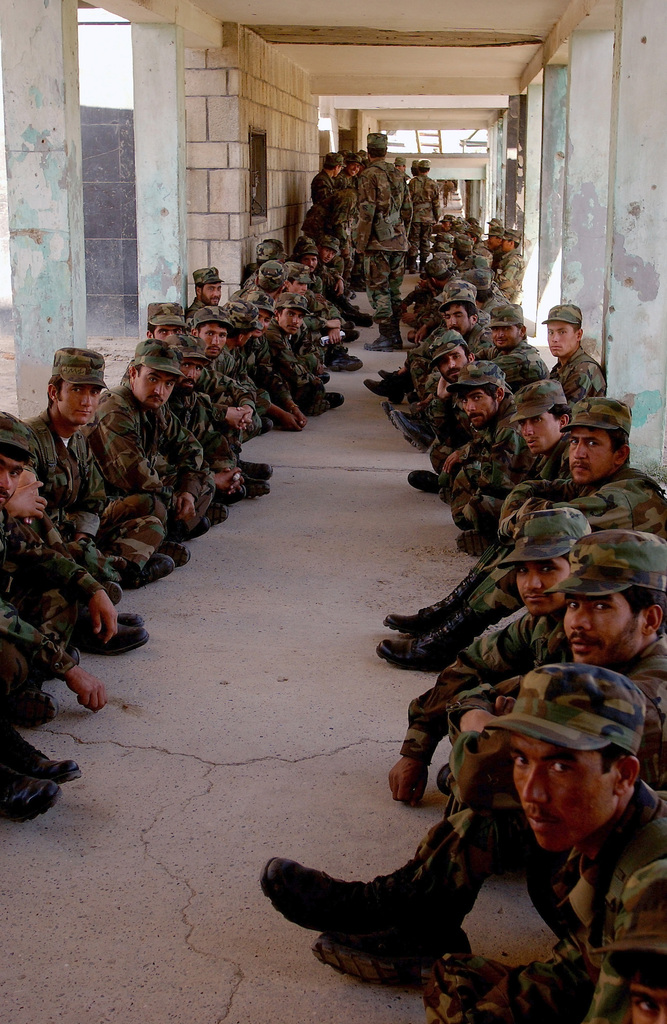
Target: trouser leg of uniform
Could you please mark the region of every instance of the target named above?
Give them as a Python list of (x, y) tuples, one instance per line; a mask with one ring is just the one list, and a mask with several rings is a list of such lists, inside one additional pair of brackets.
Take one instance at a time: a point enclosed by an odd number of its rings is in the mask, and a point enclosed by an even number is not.
[[(471, 609), (477, 614), (487, 614), (490, 609), (496, 609), (498, 613), (498, 620), (512, 613), (522, 606), (516, 587), (516, 578), (513, 572), (507, 573), (506, 569), (500, 568), (493, 568), (470, 596), (467, 601)], [(504, 552), (509, 553), (509, 545)]]
[(6, 694), (24, 684), (33, 666), (50, 674), (40, 662), (40, 648), (36, 646), (32, 649), (12, 640), (11, 634), (18, 632), (18, 620), (22, 620), (59, 648), (68, 644), (77, 619), (77, 603), (68, 599), (57, 587), (43, 591), (38, 583), (29, 572), (22, 576), (20, 585), (15, 587), (10, 602), (3, 603), (3, 629), (0, 638), (0, 694)]
[(293, 389), (293, 397), (296, 404), (306, 416), (315, 416), (320, 415), (329, 409), (324, 386), (321, 384), (310, 383)]
[(401, 252), (388, 254), (389, 271), (388, 280), (388, 287), (391, 305), (392, 317), (400, 322), (401, 296), (400, 292), (404, 277), (405, 271), (405, 253)]
[(383, 252), (373, 252), (364, 256), (364, 268), (366, 280), (366, 290), (369, 301), (373, 309), (373, 320), (377, 323), (385, 323), (391, 321), (392, 315), (392, 306), (389, 285), (390, 266), (387, 258), (388, 254)]
[(111, 501), (103, 512), (97, 538), (98, 544), (104, 551), (120, 557), (142, 569), (164, 539), (167, 511), (163, 501), (149, 493), (131, 494)]
[(594, 991), (594, 985), (583, 969), (577, 970), (573, 963), (559, 960), (557, 976), (552, 964), (533, 963), (523, 967), (513, 967), (475, 955), (447, 955), (436, 961), (424, 997), (427, 1024), (442, 1022), (449, 1024), (481, 1024), (486, 1021), (501, 1024), (526, 1024), (530, 1021), (538, 1021), (542, 1024), (561, 1024), (565, 1021), (579, 1021), (585, 1019)]

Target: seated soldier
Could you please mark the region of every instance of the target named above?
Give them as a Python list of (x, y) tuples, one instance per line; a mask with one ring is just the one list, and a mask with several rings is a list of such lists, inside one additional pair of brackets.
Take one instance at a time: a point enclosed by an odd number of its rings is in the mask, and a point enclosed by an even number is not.
[(583, 335), (581, 310), (574, 303), (552, 307), (547, 318), (543, 323), (547, 325), (548, 344), (552, 355), (556, 357), (557, 361), (550, 374), (551, 378), (560, 381), (570, 405), (590, 397), (604, 396), (606, 392), (606, 382), (601, 366), (580, 346)]
[[(596, 947), (610, 943), (625, 918), (626, 901), (659, 878), (667, 878), (667, 844), (653, 838), (667, 838), (667, 806), (639, 777), (645, 699), (633, 683), (620, 674), (601, 667), (575, 664), (543, 666), (524, 675), (516, 704), (494, 724), (507, 739), (498, 748), (508, 749), (520, 809), (495, 814), (469, 808), (438, 824), (421, 843), (414, 859), (398, 870), (367, 883), (342, 881), (288, 860), (274, 858), (263, 868), (262, 889), (282, 915), (303, 927), (326, 931), (314, 943), (313, 952), (320, 961), (363, 980), (387, 983), (419, 982), (434, 965), (425, 996), (428, 1021), (497, 1020), (510, 1024), (560, 1024), (564, 1020), (608, 1020), (619, 993), (610, 959), (594, 956)], [(467, 955), (469, 945), (460, 925), (487, 877), (521, 865), (528, 867), (530, 893), (538, 910), (559, 938), (553, 960), (516, 968)]]
[(186, 319), (190, 320), (195, 312), (204, 306), (215, 306), (219, 304), (222, 290), (222, 283), (216, 267), (209, 267), (193, 271), (193, 279), (195, 287), (195, 298), (186, 311)]
[(253, 305), (257, 312), (258, 326), (253, 330), (251, 338), (245, 345), (242, 356), (247, 373), (257, 387), (264, 389), (271, 398), (270, 417), (279, 428), (292, 431), (300, 431), (307, 423), (307, 419), (293, 401), (288, 387), (274, 367), (266, 335), (274, 314), (274, 304), (272, 300), (259, 298)]
[(470, 350), (476, 357), (492, 343), (491, 331), (488, 327), (489, 319), (487, 315), (479, 310), (476, 304), (476, 287), (469, 282), (457, 277), (448, 282), (443, 291), (443, 300), (436, 313), (418, 329), (414, 341), (419, 344), (436, 328), (444, 324), (448, 329), (457, 330), (464, 337)]
[(275, 301), (278, 295), (282, 291), (287, 275), (287, 270), (282, 262), (271, 260), (263, 264), (252, 277), (248, 279), (242, 287), (231, 295), (231, 300), (242, 299), (246, 301), (253, 302), (260, 298), (269, 298)]
[(497, 308), (507, 306), (507, 301), (496, 285), (493, 271), (489, 268), (478, 268), (463, 272), (460, 279), (471, 284), (476, 288), (476, 305), (478, 309), (491, 315)]
[(162, 341), (170, 335), (187, 332), (186, 322), (182, 307), (179, 303), (161, 302), (159, 303), (149, 303), (147, 310), (147, 337)]
[(105, 684), (78, 665), (78, 651), (67, 646), (77, 617), (77, 600), (88, 607), (95, 631), (106, 641), (113, 637), (117, 626), (115, 609), (101, 585), (71, 559), (44, 545), (31, 529), (15, 519), (5, 510), (31, 457), (27, 429), (12, 415), (0, 413), (0, 563), (2, 567), (2, 613), (0, 617), (0, 727), (1, 745), (0, 766), (0, 815), (19, 821), (28, 820), (52, 806), (61, 794), (57, 783), (77, 778), (82, 774), (74, 761), (53, 762), (23, 739), (10, 724), (40, 725), (55, 718), (59, 708), (53, 696), (40, 690), (44, 680), (63, 678), (82, 706), (96, 712), (106, 705)]
[(522, 233), (514, 229), (506, 228), (501, 243), (501, 250), (502, 254), (498, 262), (496, 270), (496, 279), (499, 289), (505, 296), (508, 303), (516, 303), (520, 301), (522, 285), (526, 265), (519, 252), (522, 241)]
[(490, 324), (493, 340), (493, 344), (483, 357), (493, 361), (503, 370), (508, 386), (514, 391), (532, 382), (547, 379), (549, 375), (549, 370), (541, 358), (537, 349), (526, 341), (526, 330), (522, 307), (505, 305), (494, 309)]
[(629, 1024), (664, 1024), (667, 1018), (667, 880), (658, 876), (634, 893), (628, 893), (612, 942), (600, 951), (609, 954), (609, 960), (614, 970), (624, 983), (614, 1008), (614, 1019), (619, 1019), (630, 1003), (630, 1015), (623, 1018)]
[(100, 403), (98, 417), (89, 434), (89, 442), (104, 477), (108, 492), (121, 497), (148, 493), (154, 498), (154, 512), (167, 534), (159, 549), (170, 556), (177, 566), (187, 564), (191, 551), (181, 542), (203, 535), (211, 525), (204, 516), (216, 489), (211, 473), (203, 468), (204, 460), (202, 447), (192, 434), (184, 429), (166, 404), (178, 378), (182, 376), (176, 351), (158, 342), (147, 340), (138, 344), (129, 372), (129, 386), (122, 385), (105, 393)]
[[(570, 479), (545, 480), (533, 479), (515, 487), (502, 506), (499, 539), (503, 542), (511, 535), (512, 514), (538, 508), (567, 506), (580, 509), (587, 517), (593, 529), (634, 529), (665, 536), (667, 502), (661, 486), (649, 476), (629, 467), (631, 411), (624, 403), (602, 397), (581, 402), (573, 408), (571, 421), (562, 430), (570, 436), (569, 457)], [(392, 627), (423, 633), (412, 641), (400, 641), (401, 657), (415, 668), (448, 664), (459, 650), (495, 622), (516, 609), (516, 602), (497, 588), (485, 568), (498, 554), (492, 546), (472, 574), (445, 599), (422, 610), (415, 617), (392, 616), (384, 622)], [(481, 569), (485, 572), (481, 584), (478, 574)]]
[(275, 315), (267, 330), (266, 335), (274, 367), (288, 386), (292, 400), (305, 415), (319, 415), (344, 403), (344, 395), (334, 392), (326, 392), (323, 384), (318, 375), (312, 373), (295, 353), (304, 318), (308, 311), (307, 303), (302, 296), (283, 292), (275, 303)]
[(256, 248), (256, 262), (248, 264), (244, 269), (242, 277), (242, 284), (244, 284), (262, 265), (270, 260), (274, 260), (280, 262), (285, 262), (287, 258), (287, 254), (284, 247), (284, 243), (279, 239), (269, 238), (258, 242)]

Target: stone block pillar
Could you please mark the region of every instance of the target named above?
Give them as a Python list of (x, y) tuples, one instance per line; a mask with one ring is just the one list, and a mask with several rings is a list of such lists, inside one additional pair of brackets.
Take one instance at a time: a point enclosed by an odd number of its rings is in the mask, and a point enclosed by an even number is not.
[(526, 269), (523, 285), (523, 303), (524, 315), (532, 324), (537, 318), (537, 287), (539, 252), (540, 187), (542, 132), (542, 83), (530, 84), (527, 90), (527, 108), (524, 217), (524, 258), (526, 262)]
[(602, 348), (606, 234), (614, 35), (613, 31), (576, 31), (571, 36), (567, 107), (567, 130), (563, 217), (563, 251), (561, 285), (563, 301), (573, 302), (582, 308), (585, 347), (600, 360)]
[(77, 0), (62, 0), (44, 4), (26, 3), (18, 10), (13, 0), (0, 0), (0, 28), (7, 173), (7, 195), (18, 400), (20, 415), (33, 415), (45, 406), (46, 386), (55, 349), (66, 346), (86, 347), (85, 274), (78, 73)]
[(544, 68), (543, 89), (541, 181), (538, 285), (538, 319), (543, 319), (551, 305), (560, 302), (560, 277), (561, 273), (563, 205), (566, 127), (566, 101), (568, 70), (566, 66), (549, 65)]
[(505, 153), (505, 225), (523, 232), (524, 226), (526, 121), (527, 111), (526, 96), (514, 95), (509, 97), (509, 105), (506, 118)]
[(667, 276), (664, 271), (664, 247), (667, 224), (667, 194), (663, 177), (667, 163), (667, 134), (664, 129), (664, 110), (660, 98), (667, 94), (667, 5), (661, 0), (617, 0), (612, 107), (609, 207), (607, 234), (607, 295), (605, 329), (608, 393), (629, 403), (633, 412), (632, 443), (634, 462), (662, 462), (665, 433), (665, 398), (667, 391), (667, 357), (664, 339), (667, 331)]
[(185, 77), (182, 29), (174, 25), (145, 23), (132, 25), (137, 228), (139, 322), (143, 334), (147, 304), (157, 300), (185, 302), (187, 257), (186, 195)]

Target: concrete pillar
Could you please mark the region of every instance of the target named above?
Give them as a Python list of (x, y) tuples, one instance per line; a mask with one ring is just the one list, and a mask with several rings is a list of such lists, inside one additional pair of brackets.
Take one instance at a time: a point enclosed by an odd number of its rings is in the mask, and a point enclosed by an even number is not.
[(563, 214), (563, 252), (561, 286), (563, 301), (575, 302), (582, 309), (585, 347), (599, 359), (602, 353), (606, 234), (614, 36), (614, 31), (577, 31), (571, 35), (568, 84), (566, 157)]
[(132, 24), (137, 227), (139, 320), (143, 332), (147, 303), (161, 300), (186, 303), (187, 244), (186, 211), (185, 73), (182, 29), (174, 25), (160, 24)]
[(504, 222), (505, 216), (505, 172), (506, 168), (505, 157), (505, 144), (506, 116), (504, 115), (496, 122), (495, 173), (495, 189), (494, 212), (492, 215)]
[(562, 231), (566, 120), (567, 66), (547, 65), (543, 73), (542, 149), (541, 168), (538, 291), (538, 318), (543, 319), (551, 305), (560, 302), (560, 288), (562, 245)]
[(524, 224), (524, 199), (526, 128), (527, 106), (525, 96), (515, 95), (509, 97), (509, 105), (506, 118), (505, 153), (505, 225), (523, 232)]
[(612, 109), (609, 208), (607, 235), (607, 295), (605, 329), (608, 393), (629, 403), (633, 411), (632, 444), (634, 461), (645, 464), (652, 461), (661, 464), (665, 434), (665, 397), (667, 389), (667, 359), (664, 346), (667, 329), (667, 282), (664, 271), (664, 244), (667, 225), (667, 192), (664, 186), (664, 171), (667, 164), (667, 141), (662, 104), (656, 99), (667, 94), (667, 6), (663, 0), (617, 0)]
[(0, 27), (5, 128), (10, 265), (12, 281), (17, 387), (20, 415), (32, 415), (44, 407), (46, 387), (54, 351), (61, 346), (85, 346), (85, 273), (78, 75), (77, 0), (22, 4), (19, 17), (14, 0), (0, 0)]
[[(524, 315), (533, 325), (537, 316), (537, 298), (538, 276), (541, 161), (542, 133), (542, 82), (529, 85), (527, 92), (526, 157), (524, 208), (524, 258), (526, 262), (526, 270), (523, 283), (523, 303)], [(531, 326), (530, 330), (531, 336), (535, 336), (535, 329)]]

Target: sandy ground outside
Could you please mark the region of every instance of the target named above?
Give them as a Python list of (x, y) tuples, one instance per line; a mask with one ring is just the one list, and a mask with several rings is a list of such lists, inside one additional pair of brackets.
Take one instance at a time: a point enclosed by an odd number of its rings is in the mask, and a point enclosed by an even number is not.
[[(61, 682), (47, 684), (62, 704), (54, 725), (29, 733), (29, 739), (52, 757), (76, 757), (84, 777), (64, 785), (62, 800), (51, 812), (23, 825), (0, 820), (4, 906), (0, 979), (0, 1018), (12, 1024), (212, 1024), (416, 1024), (424, 1018), (419, 990), (370, 987), (338, 975), (315, 960), (308, 949), (314, 936), (278, 916), (259, 889), (258, 874), (270, 855), (289, 856), (342, 877), (367, 879), (403, 864), (443, 809), (434, 774), (448, 753), (437, 756), (426, 798), (418, 809), (392, 802), (386, 776), (399, 753), (409, 699), (432, 685), (435, 676), (393, 669), (374, 655), (388, 610), (412, 610), (443, 594), (466, 574), (473, 560), (455, 550), (456, 529), (444, 504), (407, 486), (407, 472), (430, 465), (391, 426), (362, 378), (401, 364), (402, 356), (361, 352), (375, 331), (368, 328), (351, 348), (365, 360), (364, 371), (333, 375), (329, 388), (345, 392), (345, 406), (310, 422), (301, 435), (274, 431), (246, 445), (245, 456), (274, 464), (271, 496), (233, 506), (228, 522), (192, 544), (192, 562), (157, 585), (125, 595), (121, 607), (144, 614), (151, 637), (148, 646), (120, 658), (85, 657), (85, 665), (106, 680), (110, 704), (96, 716), (81, 709)], [(527, 899), (522, 878), (507, 876), (486, 885), (466, 925), (474, 951), (511, 963), (542, 957), (551, 939)], [(113, 361), (120, 377), (131, 342), (94, 341)], [(3, 395), (11, 385), (11, 350), (0, 350)]]

